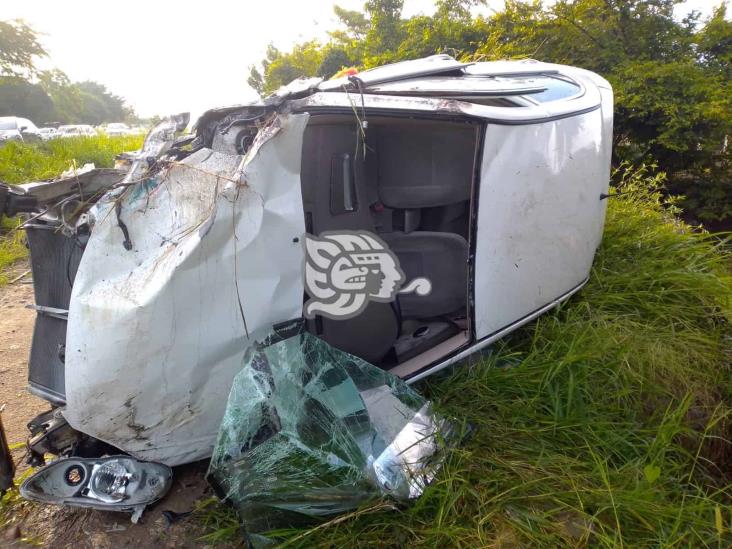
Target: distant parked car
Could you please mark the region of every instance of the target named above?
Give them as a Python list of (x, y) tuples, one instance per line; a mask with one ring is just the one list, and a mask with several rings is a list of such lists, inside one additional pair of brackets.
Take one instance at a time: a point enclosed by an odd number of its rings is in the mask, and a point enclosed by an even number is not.
[(59, 127), (58, 131), (59, 133), (58, 137), (71, 137), (88, 136), (92, 136), (97, 135), (93, 127), (89, 125), (64, 125)]
[(0, 117), (0, 142), (9, 140), (24, 141), (40, 140), (41, 136), (37, 127), (33, 122), (25, 118), (10, 116), (8, 117)]
[(108, 123), (104, 129), (104, 132), (109, 136), (118, 136), (129, 135), (131, 132), (131, 128), (123, 123)]
[(41, 127), (39, 131), (40, 136), (44, 141), (59, 137), (59, 133), (57, 129), (52, 127)]

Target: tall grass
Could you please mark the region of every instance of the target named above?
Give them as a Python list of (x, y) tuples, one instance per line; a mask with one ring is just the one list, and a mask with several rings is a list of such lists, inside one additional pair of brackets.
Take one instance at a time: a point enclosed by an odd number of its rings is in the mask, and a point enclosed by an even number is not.
[(0, 287), (9, 281), (8, 268), (18, 260), (26, 257), (28, 253), (25, 241), (25, 236), (23, 232), (16, 230), (20, 223), (20, 219), (6, 219), (0, 220)]
[[(59, 139), (38, 143), (25, 143), (9, 142), (0, 147), (0, 183), (17, 184), (54, 178), (64, 171), (75, 165), (80, 167), (87, 163), (93, 163), (98, 167), (113, 167), (115, 155), (121, 152), (138, 149), (142, 144), (143, 136), (110, 137), (103, 135), (91, 137), (80, 137)], [(7, 282), (7, 268), (16, 261), (28, 256), (23, 234), (13, 230), (18, 224), (17, 220), (3, 220), (0, 226), (0, 286)]]
[[(311, 530), (284, 530), (277, 533), (287, 546), (371, 547), (394, 546), (455, 547), (729, 547), (732, 543), (732, 505), (730, 426), (732, 379), (730, 368), (730, 257), (719, 238), (691, 230), (671, 215), (659, 192), (659, 178), (650, 178), (644, 169), (617, 173), (618, 185), (628, 193), (610, 199), (604, 239), (587, 286), (570, 301), (496, 345), (492, 355), (473, 365), (458, 367), (419, 386), (445, 413), (472, 423), (476, 434), (461, 448), (451, 453), (436, 482), (413, 504), (385, 512), (382, 503)], [(231, 527), (231, 511), (219, 507), (221, 530), (212, 529), (211, 541), (239, 535)], [(215, 524), (210, 505), (203, 516), (207, 524)]]
[(17, 184), (54, 178), (67, 169), (75, 162), (79, 167), (87, 163), (93, 163), (98, 167), (113, 167), (115, 155), (121, 152), (138, 149), (142, 144), (143, 136), (114, 136), (99, 135), (90, 137), (78, 137), (58, 139), (37, 143), (25, 143), (11, 142), (0, 147), (0, 181), (9, 184)]

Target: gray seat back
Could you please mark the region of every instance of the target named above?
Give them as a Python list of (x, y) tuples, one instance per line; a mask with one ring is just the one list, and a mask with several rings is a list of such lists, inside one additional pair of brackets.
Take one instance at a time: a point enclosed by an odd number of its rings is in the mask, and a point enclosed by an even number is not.
[(473, 126), (462, 124), (427, 123), (394, 127), (386, 126), (378, 128), (378, 152), (379, 158), (378, 181), (378, 193), (383, 204), (392, 208), (423, 208), (447, 205), (469, 200), (471, 192), (475, 146), (475, 130)]
[[(308, 230), (316, 236), (325, 231), (348, 230), (363, 230), (374, 231), (374, 222), (368, 207), (375, 199), (375, 182), (370, 187), (366, 179), (366, 166), (361, 157), (353, 158), (356, 151), (356, 140), (355, 125), (308, 125), (304, 136), (301, 173), (302, 194)], [(374, 363), (379, 362), (391, 348), (398, 335), (398, 320), (390, 303), (370, 303), (360, 315), (348, 320), (332, 320), (324, 317), (318, 318), (311, 328), (317, 335), (335, 347)], [(354, 208), (348, 212), (343, 206), (348, 200), (344, 200), (344, 167), (351, 165), (353, 172), (353, 183), (350, 187), (350, 203)]]
[(402, 319), (431, 318), (455, 312), (467, 306), (468, 243), (462, 236), (452, 233), (416, 231), (411, 233), (394, 232), (381, 235), (398, 258), (402, 269), (406, 276), (406, 283), (417, 277), (424, 277), (430, 280), (432, 288), (431, 293), (425, 297), (415, 294), (400, 294), (398, 298)]

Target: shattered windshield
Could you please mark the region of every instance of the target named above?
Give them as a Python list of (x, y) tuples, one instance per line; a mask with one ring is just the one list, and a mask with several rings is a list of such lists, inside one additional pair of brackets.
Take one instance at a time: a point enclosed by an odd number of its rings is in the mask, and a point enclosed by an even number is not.
[(311, 520), (356, 508), (365, 501), (385, 495), (404, 500), (419, 496), (439, 467), (438, 448), (443, 442), (454, 439), (452, 424), (433, 416), (430, 403), (396, 377), (354, 356), (341, 351), (310, 334), (291, 327), (288, 331), (275, 333), (249, 353), (233, 385), (207, 477), (218, 494), (237, 509), (250, 536), (280, 527), (300, 525)]

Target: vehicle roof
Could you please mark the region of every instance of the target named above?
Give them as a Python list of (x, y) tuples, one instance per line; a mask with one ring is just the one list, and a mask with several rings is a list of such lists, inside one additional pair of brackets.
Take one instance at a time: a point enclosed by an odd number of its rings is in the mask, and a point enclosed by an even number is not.
[(612, 89), (607, 81), (594, 73), (575, 67), (540, 62), (535, 60), (499, 61), (462, 63), (447, 55), (436, 56), (390, 64), (328, 81), (318, 77), (300, 78), (281, 88), (263, 100), (249, 104), (206, 111), (202, 117), (221, 115), (244, 107), (273, 107), (284, 108), (297, 112), (339, 109), (352, 110), (357, 107), (368, 109), (460, 114), (494, 121), (498, 123), (532, 123), (581, 113), (599, 108), (602, 101), (600, 88)]
[(31, 122), (30, 119), (24, 117), (12, 116), (4, 116), (0, 117), (0, 122), (13, 121), (17, 122), (19, 120), (28, 121), (26, 122)]

